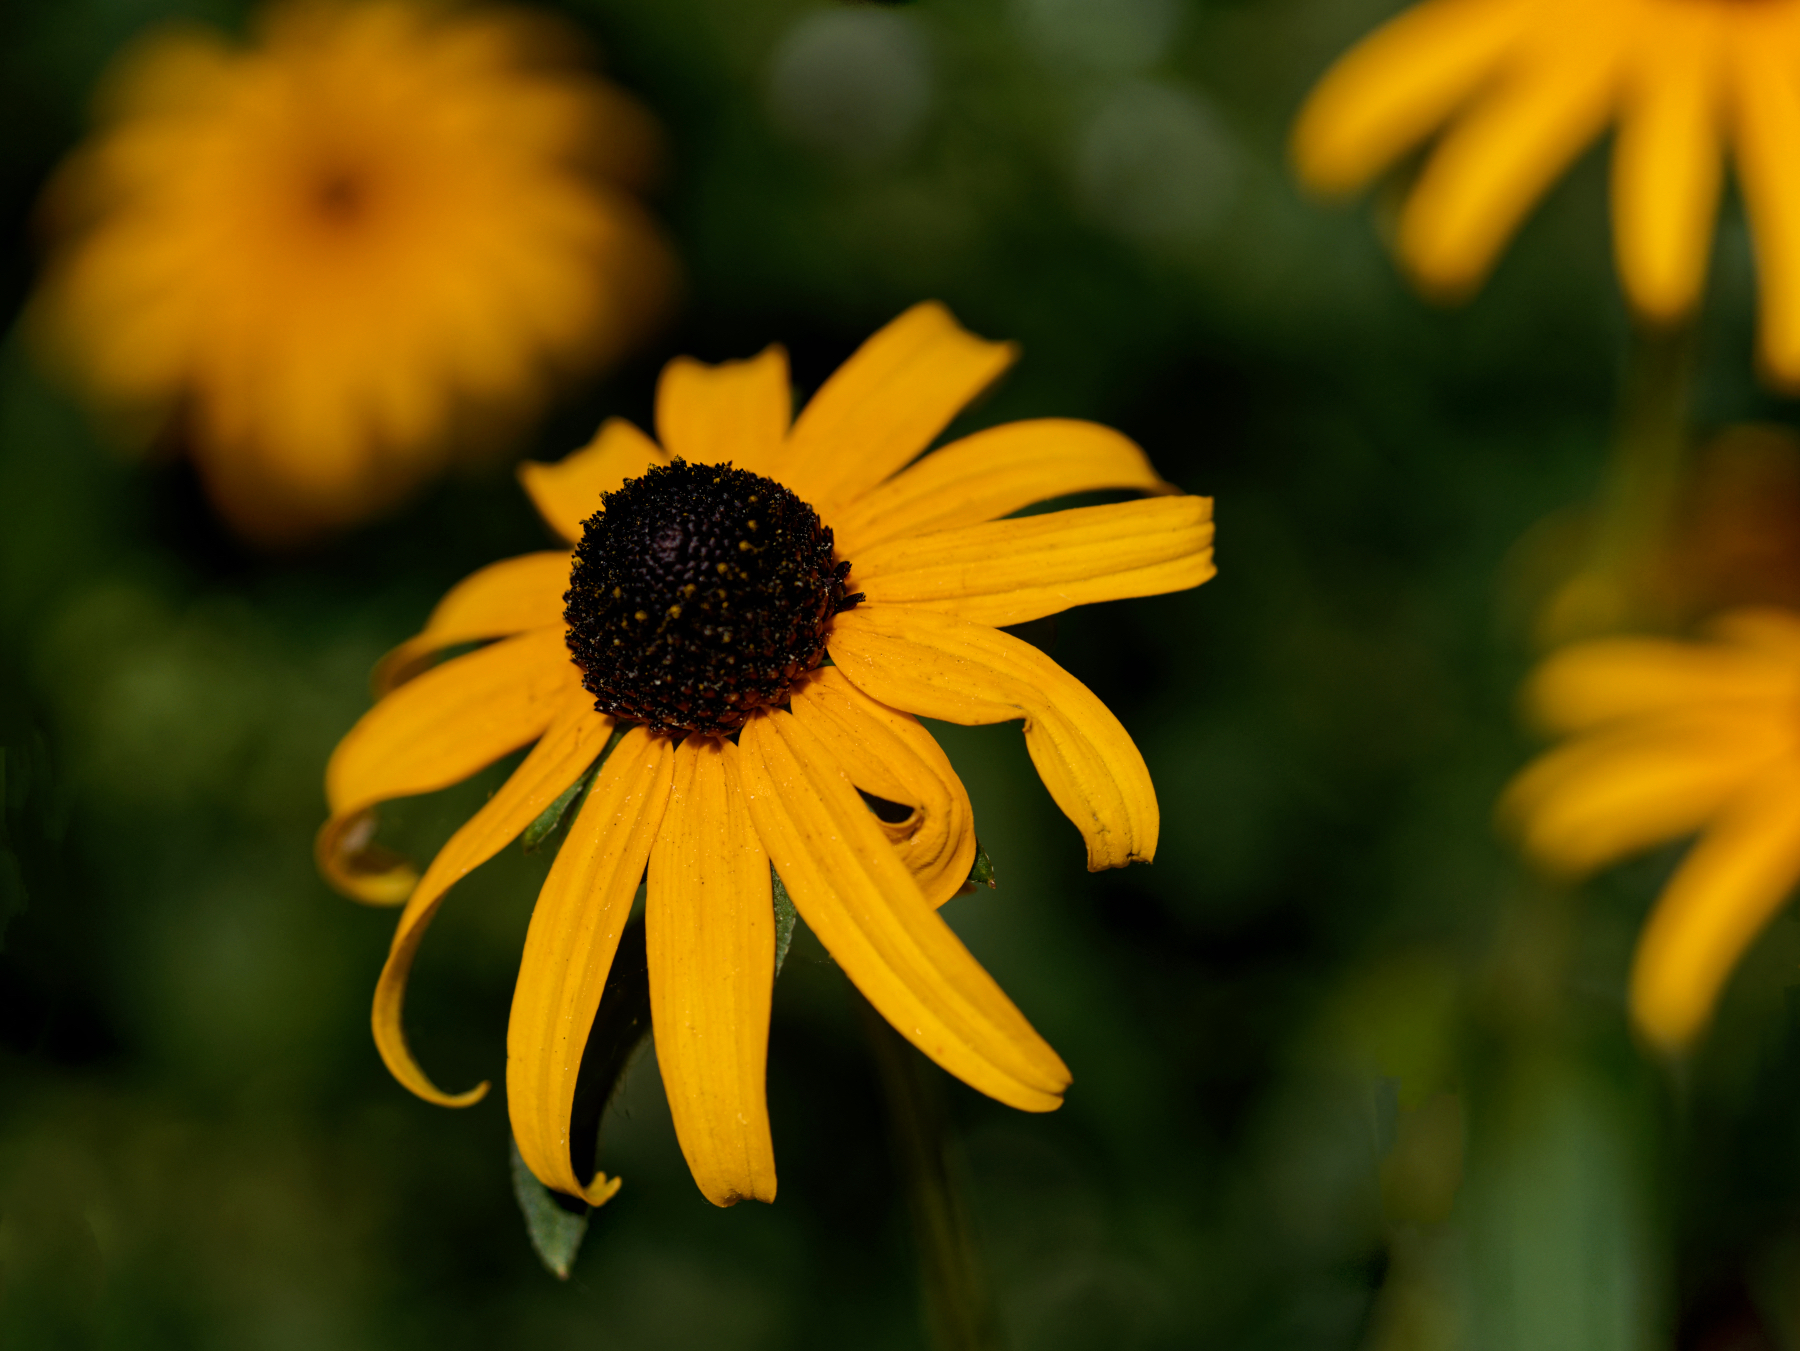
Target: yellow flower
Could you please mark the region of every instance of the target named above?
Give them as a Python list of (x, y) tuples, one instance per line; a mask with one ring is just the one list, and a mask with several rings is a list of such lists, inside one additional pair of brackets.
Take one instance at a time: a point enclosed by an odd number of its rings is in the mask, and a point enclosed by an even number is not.
[[(618, 1182), (574, 1175), (568, 1136), (576, 1070), (622, 928), (647, 871), (646, 938), (658, 1059), (679, 1140), (700, 1189), (718, 1205), (776, 1193), (763, 1081), (773, 972), (772, 865), (811, 929), (874, 1007), (925, 1054), (978, 1090), (1025, 1111), (1057, 1108), (1069, 1072), (935, 911), (965, 883), (976, 850), (970, 804), (952, 766), (915, 715), (972, 725), (1022, 719), (1028, 750), (1053, 798), (1083, 833), (1092, 870), (1153, 857), (1160, 819), (1144, 760), (1109, 709), (1039, 650), (997, 629), (1100, 600), (1189, 589), (1213, 575), (1211, 501), (1170, 489), (1128, 438), (1091, 423), (1056, 419), (1011, 423), (958, 440), (913, 463), (954, 415), (1012, 362), (1014, 349), (966, 334), (939, 304), (920, 304), (869, 339), (794, 418), (783, 350), (711, 367), (682, 357), (664, 369), (656, 399), (657, 444), (625, 421), (608, 421), (591, 445), (556, 465), (525, 465), (521, 477), (543, 516), (574, 548), (496, 563), (455, 587), (377, 675), (388, 692), (340, 743), (326, 772), (331, 817), (319, 834), (320, 865), (343, 891), (373, 903), (407, 900), (373, 1008), (376, 1042), (395, 1077), (427, 1101), (462, 1106), (484, 1092), (443, 1093), (413, 1060), (402, 1035), (401, 1004), (413, 953), (448, 887), (515, 837), (586, 771), (617, 728), (628, 729), (601, 766), (536, 902), (514, 998), (506, 1063), (509, 1110), (522, 1157), (545, 1184), (601, 1202)], [(371, 845), (374, 803), (445, 787), (533, 740), (537, 745), (484, 808), (450, 839), (423, 876)], [(1099, 489), (1137, 489), (1151, 497), (1003, 520), (1034, 502)], [(497, 640), (416, 675), (441, 648)], [(876, 816), (858, 790), (907, 809), (897, 823)]]
[(590, 368), (629, 340), (660, 306), (672, 266), (649, 221), (623, 187), (648, 171), (655, 129), (621, 92), (552, 59), (565, 34), (514, 12), (461, 11), (396, 0), (360, 4), (294, 3), (267, 12), (256, 44), (244, 50), (200, 29), (163, 33), (126, 58), (110, 82), (100, 128), (53, 185), (46, 209), (59, 238), (37, 314), (53, 355), (104, 406), (153, 423), (175, 415), (218, 507), (246, 535), (280, 542), (369, 516), (534, 407), (553, 377)]
[(1389, 22), (1350, 51), (1320, 82), (1299, 117), (1292, 145), (1300, 175), (1318, 190), (1335, 193), (1357, 188), (1448, 123), (1405, 204), (1399, 227), (1399, 253), (1424, 288), (1453, 297), (1477, 288), (1526, 212), (1567, 165), (1613, 121), (1612, 194), (1617, 264), (1632, 305), (1651, 321), (1670, 322), (1692, 311), (1702, 288), (1721, 185), (1723, 144), (1730, 143), (1753, 227), (1761, 279), (1761, 353), (1771, 376), (1800, 382), (1800, 182), (1792, 170), (1800, 149), (1800, 0), (1428, 0)]
[(1553, 872), (1575, 878), (1644, 849), (1699, 831), (1701, 835), (1668, 883), (1641, 937), (1630, 979), (1632, 1018), (1649, 1041), (1672, 1054), (1688, 1047), (1705, 1027), (1730, 970), (1800, 880), (1800, 615), (1767, 609), (1735, 611), (1714, 623), (1712, 641), (1695, 643), (1651, 638), (1608, 638), (1571, 646), (1543, 662), (1527, 686), (1529, 708), (1547, 728), (1572, 738), (1528, 766), (1507, 790), (1500, 811), (1520, 832), (1527, 851)]

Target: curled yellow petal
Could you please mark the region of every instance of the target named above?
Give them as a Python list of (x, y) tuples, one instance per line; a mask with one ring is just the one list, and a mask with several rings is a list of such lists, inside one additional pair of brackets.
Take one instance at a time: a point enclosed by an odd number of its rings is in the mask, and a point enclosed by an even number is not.
[(1609, 638), (1575, 644), (1554, 654), (1536, 668), (1525, 686), (1524, 701), (1528, 715), (1546, 730), (1574, 732), (1622, 719), (1705, 703), (1767, 702), (1800, 698), (1800, 665), (1776, 660), (1752, 650), (1648, 638)]
[(404, 899), (413, 878), (410, 865), (373, 845), (371, 807), (381, 801), (428, 792), (456, 783), (541, 735), (579, 684), (579, 672), (569, 659), (561, 626), (522, 633), (447, 662), (402, 685), (371, 708), (339, 743), (326, 767), (326, 794), (331, 815), (316, 837), (315, 854), (325, 878), (350, 897), (374, 904), (392, 904)]
[(545, 1185), (601, 1205), (619, 1184), (601, 1174), (585, 1184), (574, 1173), (569, 1136), (575, 1089), (581, 1060), (614, 955), (667, 804), (673, 759), (669, 739), (636, 727), (623, 738), (599, 773), (551, 868), (532, 915), (511, 1010), (507, 1044), (507, 1095), (513, 1134), (527, 1166)]
[(820, 742), (859, 790), (914, 809), (904, 821), (878, 821), (932, 906), (940, 906), (958, 892), (967, 879), (978, 848), (968, 794), (941, 747), (917, 719), (863, 695), (835, 666), (817, 671), (792, 697), (792, 713)]
[(584, 522), (600, 508), (602, 494), (618, 489), (626, 479), (639, 476), (652, 465), (667, 463), (669, 456), (637, 427), (622, 419), (610, 418), (601, 427), (592, 442), (556, 463), (522, 462), (517, 469), (520, 481), (545, 521), (571, 545), (581, 540)]
[(827, 516), (907, 465), (925, 449), (950, 421), (1010, 365), (1017, 354), (1013, 344), (988, 342), (964, 331), (942, 304), (927, 301), (911, 308), (869, 338), (824, 384), (802, 410), (791, 431), (778, 478)]
[(735, 467), (767, 476), (776, 476), (792, 414), (792, 393), (785, 350), (773, 345), (754, 358), (708, 366), (688, 357), (677, 357), (664, 368), (657, 389), (656, 420), (659, 439), (669, 455), (702, 464), (732, 463)]
[(1346, 193), (1360, 187), (1436, 130), (1489, 77), (1518, 38), (1536, 5), (1530, 0), (1433, 0), (1408, 9), (1368, 36), (1337, 61), (1310, 94), (1294, 127), (1291, 150), (1297, 171), (1309, 187), (1324, 193)]
[(1044, 1111), (1056, 1109), (1069, 1080), (1068, 1070), (934, 910), (827, 748), (790, 714), (773, 710), (752, 718), (741, 735), (739, 764), (754, 826), (802, 918), (870, 1003), (905, 1037), (944, 1069), (983, 1093), (1023, 1110)]
[(998, 626), (1018, 624), (1079, 605), (1188, 589), (1214, 576), (1212, 499), (1189, 496), (1166, 496), (986, 523), (891, 541), (856, 558), (849, 585), (873, 603), (939, 610), (974, 622)]
[(1612, 178), (1615, 247), (1620, 274), (1634, 307), (1655, 321), (1670, 322), (1688, 313), (1698, 301), (1707, 265), (1721, 185), (1723, 117), (1720, 82), (1724, 58), (1719, 42), (1719, 14), (1712, 6), (1669, 6), (1657, 22), (1643, 27), (1613, 149)]
[(1749, 784), (1692, 849), (1669, 882), (1642, 934), (1631, 975), (1630, 1004), (1634, 1021), (1647, 1039), (1665, 1052), (1678, 1053), (1691, 1044), (1708, 1022), (1727, 977), (1748, 947), (1784, 903), (1800, 875), (1800, 771), (1788, 762)]
[(1608, 28), (1618, 17), (1603, 10), (1597, 16), (1584, 8), (1571, 14), (1522, 64), (1441, 139), (1405, 206), (1399, 226), (1399, 251), (1421, 286), (1448, 299), (1459, 299), (1480, 286), (1505, 242), (1547, 187), (1603, 129), (1618, 93), (1620, 37)]
[(861, 551), (894, 539), (994, 520), (1034, 504), (1063, 496), (1105, 489), (1134, 489), (1161, 494), (1179, 491), (1161, 479), (1140, 447), (1123, 434), (1095, 423), (1069, 419), (1040, 419), (1016, 422), (978, 432), (940, 448), (834, 514), (831, 521), (840, 555), (858, 561)]
[(981, 724), (1021, 719), (1031, 759), (1058, 806), (1082, 832), (1091, 871), (1154, 858), (1160, 819), (1154, 789), (1141, 754), (1117, 719), (1093, 693), (1031, 645), (999, 631), (930, 610), (868, 604), (836, 617), (827, 644), (834, 662), (858, 688), (880, 702), (918, 715), (961, 724)]
[(479, 1100), (486, 1092), (486, 1083), (462, 1094), (447, 1094), (435, 1086), (414, 1059), (406, 1042), (402, 1020), (405, 991), (411, 965), (424, 932), (450, 887), (514, 839), (573, 783), (602, 750), (611, 734), (612, 720), (594, 711), (584, 693), (566, 701), (563, 710), (532, 751), (490, 800), (444, 844), (407, 902), (377, 985), (371, 1019), (376, 1045), (391, 1073), (407, 1088), (427, 1101), (446, 1106), (465, 1106)]
[(1544, 754), (1519, 774), (1501, 798), (1500, 816), (1516, 826), (1526, 851), (1553, 872), (1578, 876), (1649, 847), (1689, 834), (1704, 825), (1742, 786), (1776, 759), (1800, 750), (1795, 733), (1783, 735), (1784, 707), (1708, 707), (1639, 720), (1579, 738)]
[(484, 567), (453, 587), (434, 608), (422, 632), (386, 654), (376, 668), (372, 683), (379, 698), (427, 668), (432, 655), (452, 645), (507, 636), (530, 629), (554, 626), (563, 623), (563, 595), (568, 585), (571, 555), (561, 550), (520, 556)]
[(680, 1146), (701, 1192), (716, 1205), (728, 1206), (745, 1199), (775, 1200), (776, 1174), (764, 1085), (776, 948), (769, 859), (756, 835), (739, 782), (736, 746), (714, 738), (690, 735), (674, 753), (672, 786), (648, 867), (645, 933), (657, 1059)]

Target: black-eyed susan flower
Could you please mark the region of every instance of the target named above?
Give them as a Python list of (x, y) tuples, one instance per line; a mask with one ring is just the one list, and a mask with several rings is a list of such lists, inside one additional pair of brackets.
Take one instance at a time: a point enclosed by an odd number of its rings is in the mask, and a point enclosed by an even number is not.
[(1703, 284), (1720, 192), (1725, 147), (1729, 144), (1753, 228), (1761, 285), (1761, 355), (1771, 377), (1800, 383), (1800, 192), (1792, 168), (1800, 147), (1800, 4), (1793, 0), (1428, 0), (1393, 19), (1346, 54), (1319, 83), (1299, 117), (1292, 145), (1300, 175), (1320, 191), (1339, 193), (1356, 189), (1444, 127), (1407, 199), (1398, 226), (1398, 253), (1427, 290), (1453, 298), (1476, 289), (1525, 214), (1571, 161), (1613, 122), (1612, 197), (1616, 262), (1631, 304), (1652, 322), (1675, 321), (1694, 309)]
[(672, 271), (663, 244), (627, 188), (643, 179), (654, 154), (654, 126), (634, 102), (571, 64), (569, 35), (516, 11), (467, 10), (396, 0), (297, 2), (268, 10), (248, 48), (197, 28), (161, 33), (126, 57), (107, 84), (98, 129), (54, 183), (45, 211), (57, 240), (37, 309), (49, 351), (104, 407), (156, 427), (174, 416), (219, 509), (247, 536), (283, 540), (362, 518), (392, 503), (455, 455), (483, 449), (498, 429), (530, 411), (557, 376), (588, 370), (633, 338), (660, 306)]
[[(1030, 754), (1055, 801), (1080, 829), (1093, 870), (1153, 857), (1160, 822), (1145, 761), (1109, 709), (1037, 649), (1000, 629), (1080, 604), (1191, 588), (1213, 575), (1211, 500), (1175, 493), (1128, 438), (1091, 423), (1053, 419), (999, 425), (918, 457), (958, 411), (1011, 363), (1013, 348), (970, 336), (937, 304), (919, 305), (874, 335), (794, 417), (783, 351), (711, 367), (683, 358), (664, 369), (655, 403), (659, 444), (622, 420), (607, 422), (592, 445), (556, 465), (526, 465), (522, 479), (546, 520), (574, 547), (496, 563), (457, 586), (379, 674), (388, 691), (337, 747), (326, 774), (331, 817), (318, 838), (322, 868), (353, 897), (406, 904), (374, 1002), (374, 1036), (390, 1070), (415, 1094), (450, 1106), (481, 1097), (439, 1090), (408, 1052), (400, 1015), (412, 955), (449, 886), (518, 835), (589, 768), (618, 731), (536, 901), (512, 1007), (507, 1062), (508, 1105), (521, 1156), (544, 1183), (599, 1203), (618, 1182), (576, 1177), (568, 1140), (577, 1069), (615, 950), (641, 880), (657, 1056), (679, 1140), (701, 1190), (716, 1203), (774, 1198), (776, 1178), (763, 1085), (774, 961), (771, 866), (810, 928), (874, 1007), (927, 1056), (980, 1091), (1025, 1111), (1058, 1107), (1069, 1072), (936, 912), (966, 880), (976, 851), (969, 797), (919, 715), (972, 725), (1021, 719)], [(443, 787), (535, 740), (508, 782), (442, 849), (422, 877), (371, 844), (375, 803)], [(1139, 489), (1138, 500), (1001, 520), (1034, 502), (1099, 489)], [(474, 641), (488, 644), (415, 674), (440, 649)], [(906, 809), (898, 822), (876, 815), (862, 793)]]
[(1529, 709), (1546, 728), (1569, 738), (1522, 771), (1502, 799), (1502, 815), (1517, 829), (1529, 854), (1555, 874), (1577, 878), (1641, 850), (1699, 832), (1699, 839), (1670, 878), (1640, 938), (1629, 986), (1633, 1021), (1651, 1043), (1673, 1054), (1690, 1046), (1703, 1029), (1735, 964), (1800, 879), (1800, 615), (1767, 609), (1736, 611), (1715, 622), (1709, 642), (1619, 636), (1577, 644), (1554, 654), (1533, 674), (1527, 688)]

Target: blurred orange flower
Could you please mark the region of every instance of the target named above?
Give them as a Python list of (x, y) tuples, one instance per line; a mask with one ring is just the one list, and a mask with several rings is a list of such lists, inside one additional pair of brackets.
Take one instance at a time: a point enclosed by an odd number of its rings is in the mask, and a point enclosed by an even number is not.
[(1629, 987), (1632, 1016), (1646, 1038), (1667, 1052), (1681, 1052), (1703, 1031), (1732, 967), (1800, 881), (1800, 616), (1782, 609), (1739, 610), (1715, 621), (1710, 642), (1618, 637), (1576, 644), (1546, 659), (1527, 684), (1528, 708), (1542, 726), (1571, 738), (1527, 767), (1508, 788), (1501, 803), (1501, 817), (1518, 831), (1528, 853), (1553, 873), (1576, 878), (1634, 853), (1698, 831), (1700, 836), (1666, 886), (1640, 940)]
[(1399, 255), (1424, 288), (1452, 298), (1476, 289), (1527, 211), (1562, 170), (1614, 120), (1618, 125), (1611, 161), (1615, 256), (1628, 298), (1645, 319), (1667, 323), (1692, 311), (1702, 288), (1720, 193), (1724, 144), (1731, 147), (1754, 230), (1761, 283), (1760, 351), (1768, 375), (1784, 384), (1800, 383), (1800, 93), (1800, 0), (1428, 0), (1387, 23), (1345, 55), (1319, 83), (1300, 114), (1293, 136), (1294, 159), (1305, 182), (1328, 194), (1353, 191), (1447, 124), (1406, 201), (1399, 225)]
[(665, 301), (673, 265), (653, 226), (628, 191), (652, 169), (656, 128), (629, 97), (569, 64), (570, 33), (516, 11), (457, 10), (396, 0), (341, 4), (299, 2), (266, 11), (255, 44), (241, 49), (202, 29), (162, 33), (124, 59), (104, 89), (99, 130), (66, 164), (45, 203), (55, 245), (36, 313), (51, 354), (106, 408), (160, 426), (173, 416), (220, 511), (247, 537), (278, 543), (364, 518), (394, 503), (454, 456), (490, 448), (500, 430), (532, 410), (556, 377), (594, 368), (640, 332)]
[[(535, 905), (512, 1006), (507, 1063), (508, 1106), (521, 1156), (542, 1182), (599, 1204), (618, 1181), (577, 1176), (569, 1149), (578, 1065), (635, 894), (647, 875), (645, 931), (657, 1057), (679, 1140), (700, 1189), (717, 1204), (775, 1197), (776, 1175), (763, 1085), (774, 960), (771, 866), (801, 916), (874, 1007), (925, 1054), (978, 1090), (1024, 1111), (1054, 1110), (1070, 1077), (1063, 1064), (937, 913), (968, 879), (977, 848), (967, 791), (919, 716), (972, 725), (1022, 720), (1028, 750), (1053, 798), (1084, 835), (1091, 870), (1152, 858), (1160, 829), (1154, 786), (1130, 735), (1096, 696), (1040, 652), (999, 629), (1086, 603), (1189, 589), (1213, 575), (1211, 499), (1177, 494), (1128, 438), (1095, 424), (1058, 419), (1008, 423), (919, 457), (948, 422), (1012, 362), (1014, 349), (967, 334), (939, 304), (912, 308), (865, 343), (794, 418), (783, 351), (711, 367), (683, 358), (664, 369), (655, 404), (660, 445), (620, 419), (608, 422), (591, 445), (556, 465), (525, 465), (523, 480), (545, 518), (572, 548), (499, 562), (460, 583), (380, 671), (386, 694), (341, 741), (326, 771), (331, 817), (317, 837), (320, 866), (339, 889), (370, 903), (406, 902), (373, 1007), (376, 1042), (392, 1073), (419, 1097), (453, 1107), (482, 1097), (439, 1090), (409, 1052), (400, 1018), (409, 970), (425, 929), (452, 884), (503, 848), (599, 766)], [(371, 843), (375, 804), (444, 787), (535, 741), (524, 762), (419, 875)], [(1003, 520), (1031, 503), (1097, 489), (1139, 489), (1142, 499)], [(445, 647), (498, 640), (418, 674)], [(862, 793), (900, 809), (878, 818)]]

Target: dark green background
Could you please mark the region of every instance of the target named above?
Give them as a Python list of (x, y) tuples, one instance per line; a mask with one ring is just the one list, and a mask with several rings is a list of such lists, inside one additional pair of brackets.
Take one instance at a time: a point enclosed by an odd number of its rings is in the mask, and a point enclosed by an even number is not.
[[(1219, 577), (1197, 592), (1078, 611), (1028, 633), (1112, 704), (1144, 750), (1161, 792), (1164, 843), (1155, 866), (1089, 877), (1078, 839), (1036, 782), (1015, 727), (944, 730), (1002, 884), (946, 912), (1075, 1073), (1063, 1111), (1025, 1117), (944, 1080), (975, 1229), (1013, 1348), (1502, 1348), (1529, 1351), (1800, 1347), (1800, 1017), (1793, 1009), (1800, 927), (1778, 920), (1735, 979), (1716, 1032), (1679, 1076), (1643, 1061), (1625, 1031), (1622, 988), (1633, 935), (1673, 853), (1629, 866), (1578, 897), (1535, 885), (1491, 832), (1492, 798), (1530, 748), (1512, 722), (1512, 692), (1529, 659), (1508, 557), (1534, 522), (1589, 495), (1602, 471), (1627, 329), (1608, 266), (1603, 161), (1594, 155), (1551, 194), (1472, 307), (1434, 313), (1405, 291), (1378, 240), (1392, 203), (1334, 211), (1303, 200), (1282, 159), (1287, 121), (1329, 58), (1394, 7), (1379, 0), (976, 0), (885, 9), (730, 0), (593, 0), (569, 12), (671, 131), (670, 176), (657, 204), (687, 268), (687, 306), (655, 347), (548, 418), (530, 449), (555, 459), (615, 412), (647, 424), (656, 369), (677, 352), (718, 360), (785, 341), (804, 390), (906, 304), (937, 296), (978, 333), (1022, 342), (1021, 365), (959, 428), (1042, 414), (1099, 418), (1136, 436), (1171, 480), (1217, 498)], [(537, 1266), (509, 1191), (503, 1102), (454, 1113), (420, 1104), (387, 1078), (368, 1039), (367, 1006), (394, 918), (329, 893), (310, 863), (325, 755), (366, 704), (366, 671), (459, 576), (545, 538), (503, 469), (441, 485), (404, 512), (300, 559), (258, 559), (222, 534), (185, 468), (133, 466), (40, 376), (15, 330), (0, 353), (0, 740), (6, 746), (0, 992), (0, 1345), (24, 1347), (914, 1347), (926, 1344), (906, 1212), (874, 1070), (841, 976), (804, 936), (777, 987), (769, 1074), (781, 1199), (717, 1212), (686, 1178), (652, 1061), (639, 1060), (608, 1123), (602, 1158), (626, 1185), (598, 1217), (567, 1285)], [(6, 306), (15, 316), (32, 283), (34, 195), (81, 131), (89, 88), (117, 45), (171, 12), (239, 25), (235, 6), (21, 0), (0, 12)], [(457, 890), (425, 944), (408, 1010), (415, 1046), (442, 1084), (499, 1076), (510, 987), (544, 856), (510, 851)], [(1701, 422), (1785, 417), (1750, 380), (1750, 246), (1735, 204), (1726, 208), (1702, 336)], [(491, 776), (388, 814), (394, 839), (429, 852), (498, 779)]]

